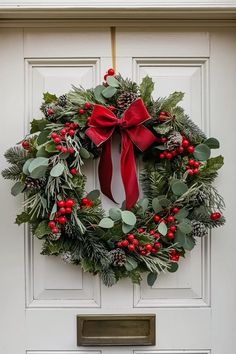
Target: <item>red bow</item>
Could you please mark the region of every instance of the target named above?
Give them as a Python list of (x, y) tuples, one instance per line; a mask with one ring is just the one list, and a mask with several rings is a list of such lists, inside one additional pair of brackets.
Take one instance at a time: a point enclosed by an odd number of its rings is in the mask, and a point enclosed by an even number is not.
[(142, 151), (146, 150), (149, 146), (155, 142), (156, 138), (142, 123), (150, 118), (149, 114), (142, 100), (140, 99), (136, 99), (123, 114), (120, 119), (116, 117), (112, 111), (101, 105), (95, 105), (89, 122), (89, 127), (86, 131), (86, 133), (91, 140), (98, 146), (102, 145), (102, 150), (98, 170), (101, 189), (104, 195), (105, 195), (113, 201), (114, 200), (111, 190), (112, 170), (111, 147), (111, 137), (115, 130), (116, 126), (120, 127), (122, 145), (121, 146), (121, 159), (120, 164), (121, 174), (125, 191), (126, 199), (126, 208), (131, 209), (135, 204), (139, 196), (139, 191), (136, 173), (136, 167), (133, 146), (134, 143), (138, 149)]

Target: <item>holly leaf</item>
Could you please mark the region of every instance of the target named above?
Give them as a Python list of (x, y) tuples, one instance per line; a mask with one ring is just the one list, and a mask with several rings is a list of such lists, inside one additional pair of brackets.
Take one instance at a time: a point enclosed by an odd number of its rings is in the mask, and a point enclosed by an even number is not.
[[(167, 134), (171, 129), (172, 131), (172, 127), (171, 125), (161, 124), (157, 126), (154, 126), (153, 129), (159, 134), (163, 135)], [(165, 146), (163, 150), (167, 149), (165, 148)]]
[(33, 119), (30, 124), (31, 124), (30, 134), (31, 132), (31, 134), (41, 131), (46, 127), (47, 121), (44, 119), (36, 120), (38, 119)]
[(217, 172), (224, 164), (224, 160), (223, 156), (219, 155), (219, 156), (211, 158), (207, 160), (207, 163), (205, 167), (202, 171), (203, 171), (207, 174), (209, 174)]
[(150, 272), (147, 276), (147, 282), (149, 286), (153, 286), (157, 278), (157, 273), (153, 272)]
[(37, 144), (40, 145), (41, 145), (47, 142), (49, 138), (48, 138), (50, 131), (51, 130), (46, 130), (48, 129), (44, 130), (39, 134), (39, 135), (37, 139)]
[(204, 144), (205, 144), (211, 149), (217, 149), (221, 146), (220, 145), (219, 141), (215, 138), (211, 137), (212, 138), (208, 138), (205, 142), (204, 140)]
[(15, 183), (11, 189), (11, 194), (14, 196), (16, 196), (22, 192), (23, 192), (23, 191), (25, 188), (25, 184), (22, 182), (19, 181)]
[(48, 157), (49, 156), (47, 151), (45, 150), (45, 146), (41, 146), (37, 152), (36, 155), (36, 157)]
[(195, 147), (195, 150), (193, 154), (196, 159), (200, 161), (204, 161), (208, 159), (210, 156), (211, 155), (211, 151), (209, 147), (205, 144), (200, 144)]
[(36, 229), (34, 233), (35, 236), (40, 239), (41, 238), (46, 235), (50, 234), (51, 233), (51, 229), (48, 226), (48, 221), (46, 220), (42, 220), (44, 221), (40, 222)]
[(171, 263), (167, 270), (172, 273), (176, 272), (178, 270), (178, 266), (179, 267), (177, 262), (171, 262)]
[(175, 108), (177, 104), (181, 101), (182, 101), (183, 97), (184, 97), (184, 93), (175, 91), (175, 92), (171, 94), (165, 99), (164, 99), (162, 104), (161, 105), (160, 109), (161, 111), (165, 111), (169, 112), (171, 109)]
[(45, 150), (50, 153), (56, 152), (57, 150), (56, 151), (56, 146), (54, 142), (52, 141), (48, 143), (45, 145)]
[(154, 89), (154, 83), (152, 79), (149, 76), (145, 76), (147, 77), (144, 77), (140, 85), (140, 94), (143, 101), (146, 106), (149, 106), (152, 100), (152, 96), (151, 96)]
[(52, 103), (53, 102), (57, 101), (58, 98), (57, 97), (55, 94), (52, 94), (48, 92), (44, 92), (46, 93), (43, 93), (43, 98), (45, 103), (48, 104)]
[(114, 225), (114, 221), (111, 219), (107, 217), (106, 217), (102, 219), (101, 219), (98, 225), (99, 226), (102, 228), (112, 228)]
[(17, 215), (15, 222), (17, 225), (21, 225), (22, 223), (26, 223), (30, 221), (31, 219), (30, 215), (26, 212), (24, 210), (21, 214)]

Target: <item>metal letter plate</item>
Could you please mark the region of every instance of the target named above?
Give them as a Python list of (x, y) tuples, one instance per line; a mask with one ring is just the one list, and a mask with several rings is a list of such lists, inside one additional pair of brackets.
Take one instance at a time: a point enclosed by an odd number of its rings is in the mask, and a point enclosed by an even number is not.
[(155, 345), (155, 315), (141, 315), (89, 315), (77, 316), (77, 346), (120, 346), (131, 345), (135, 346), (139, 345), (146, 346)]

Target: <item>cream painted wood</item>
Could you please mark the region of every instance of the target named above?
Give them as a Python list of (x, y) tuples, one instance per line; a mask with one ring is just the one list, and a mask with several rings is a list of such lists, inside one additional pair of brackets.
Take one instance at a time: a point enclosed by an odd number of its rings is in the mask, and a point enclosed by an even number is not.
[[(155, 96), (166, 95), (174, 90), (184, 90), (186, 94), (183, 104), (186, 110), (203, 129), (223, 140), (223, 152), (226, 157), (226, 165), (218, 181), (221, 192), (226, 198), (228, 222), (224, 229), (214, 231), (211, 237), (199, 242), (193, 253), (181, 262), (181, 269), (178, 274), (161, 276), (158, 282), (151, 288), (144, 282), (139, 286), (132, 287), (128, 279), (109, 289), (103, 286), (98, 278), (83, 274), (79, 268), (64, 264), (60, 260), (39, 255), (40, 242), (33, 241), (27, 231), (12, 224), (20, 201), (9, 196), (10, 182), (0, 184), (2, 198), (6, 206), (2, 211), (2, 252), (0, 272), (1, 280), (0, 354), (84, 354), (89, 353), (100, 354), (210, 354), (233, 353), (234, 317), (236, 288), (231, 264), (234, 256), (233, 214), (234, 200), (233, 189), (235, 168), (232, 164), (232, 153), (235, 149), (234, 134), (235, 128), (233, 105), (236, 94), (235, 43), (235, 29), (226, 29), (222, 32), (212, 29), (161, 29), (150, 28), (144, 31), (122, 28), (117, 31), (117, 70), (139, 81), (148, 73), (156, 81)], [(40, 117), (39, 107), (43, 91), (48, 90), (60, 94), (69, 89), (70, 83), (93, 86), (100, 81), (102, 75), (111, 64), (109, 28), (84, 29), (62, 28), (56, 28), (0, 29), (2, 55), (0, 59), (1, 87), (1, 107), (3, 114), (1, 137), (1, 151), (20, 140), (24, 130), (28, 130), (29, 120), (34, 116)], [(76, 317), (79, 313), (84, 314), (157, 313), (157, 346), (148, 348), (133, 347), (115, 348), (76, 348)], [(94, 165), (90, 163), (85, 174), (89, 175), (87, 189), (98, 186)], [(117, 173), (113, 185), (116, 196), (122, 193)], [(109, 202), (103, 198), (103, 206), (108, 209)], [(118, 162), (117, 151), (113, 154), (114, 162)], [(222, 98), (227, 101), (227, 111), (222, 103)], [(1, 169), (6, 163), (1, 156)], [(9, 95), (13, 86), (15, 95)], [(222, 125), (222, 119), (229, 123)]]

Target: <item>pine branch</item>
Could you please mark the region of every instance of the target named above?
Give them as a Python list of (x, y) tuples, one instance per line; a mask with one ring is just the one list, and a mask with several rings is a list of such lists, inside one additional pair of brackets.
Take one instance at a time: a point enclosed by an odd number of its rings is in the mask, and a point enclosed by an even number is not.
[(104, 268), (103, 270), (102, 268), (101, 274), (100, 272), (101, 278), (104, 284), (108, 287), (110, 287), (114, 285), (117, 281), (115, 274), (115, 272), (110, 268)]
[(25, 150), (20, 146), (16, 146), (11, 148), (10, 148), (5, 152), (4, 156), (6, 159), (8, 163), (12, 164), (16, 164), (22, 166), (25, 162), (27, 158), (27, 155), (26, 150)]
[(6, 179), (14, 180), (16, 181), (21, 180), (22, 176), (22, 167), (19, 165), (14, 164), (8, 168), (4, 169), (1, 174), (2, 174), (3, 178)]

